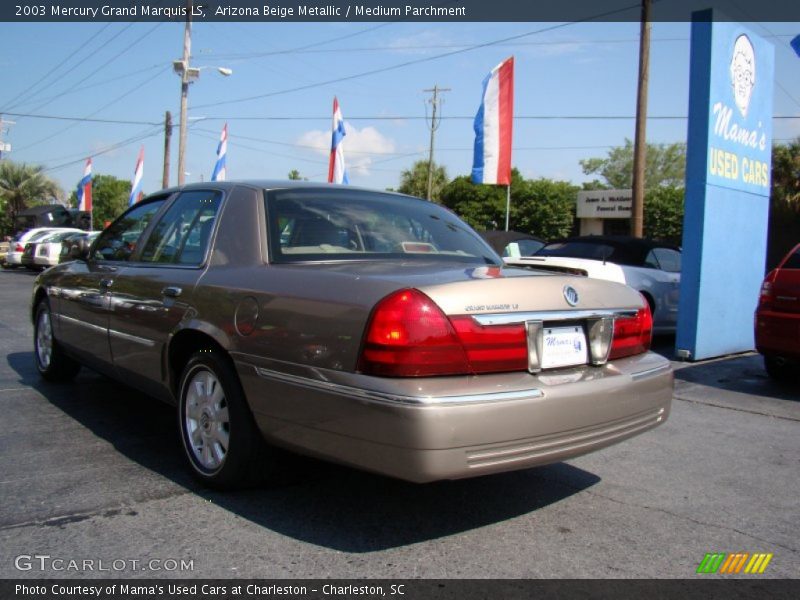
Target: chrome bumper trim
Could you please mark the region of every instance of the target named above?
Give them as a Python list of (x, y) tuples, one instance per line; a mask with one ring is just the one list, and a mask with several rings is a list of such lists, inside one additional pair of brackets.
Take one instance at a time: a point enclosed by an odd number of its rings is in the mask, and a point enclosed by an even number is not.
[(569, 321), (591, 319), (628, 317), (636, 316), (638, 309), (608, 309), (561, 311), (521, 312), (513, 313), (483, 314), (471, 315), (477, 323), (484, 326), (493, 325), (500, 325), (538, 321), (548, 322), (553, 321)]
[(320, 381), (259, 367), (254, 367), (258, 376), (262, 378), (356, 399), (387, 404), (419, 407), (513, 401), (526, 399), (539, 398), (544, 395), (542, 391), (536, 388), (518, 391), (495, 392), (483, 394), (433, 397), (429, 396), (410, 396), (372, 390), (368, 390), (331, 382)]
[(148, 347), (152, 347), (156, 345), (155, 341), (110, 329), (108, 331), (110, 336), (127, 341), (139, 344)]
[(102, 333), (109, 333), (107, 328), (96, 325), (58, 313), (53, 313), (59, 319), (70, 323), (76, 325)]
[(662, 373), (670, 371), (672, 367), (670, 363), (666, 363), (654, 368), (649, 369), (631, 374), (631, 379), (635, 381), (653, 376)]

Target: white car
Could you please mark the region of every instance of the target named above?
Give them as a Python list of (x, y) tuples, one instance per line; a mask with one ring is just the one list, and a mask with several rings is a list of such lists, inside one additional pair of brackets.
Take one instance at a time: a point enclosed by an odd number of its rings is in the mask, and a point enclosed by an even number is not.
[(676, 330), (681, 266), (681, 252), (678, 247), (649, 240), (623, 236), (583, 236), (564, 239), (547, 244), (532, 257), (504, 258), (507, 264), (584, 276), (623, 283), (639, 291), (649, 303), (654, 321), (654, 333), (668, 333)]
[[(6, 268), (13, 268), (22, 265), (22, 256), (27, 243), (36, 241), (42, 239), (52, 232), (64, 230), (64, 228), (42, 227), (28, 230), (18, 235), (15, 239), (10, 242), (5, 264), (3, 266)], [(76, 229), (74, 231), (80, 231)]]
[(45, 268), (59, 264), (62, 247), (62, 242), (67, 238), (80, 232), (80, 230), (68, 229), (63, 229), (51, 233), (39, 240), (35, 242), (35, 249), (33, 253), (33, 264), (37, 267)]

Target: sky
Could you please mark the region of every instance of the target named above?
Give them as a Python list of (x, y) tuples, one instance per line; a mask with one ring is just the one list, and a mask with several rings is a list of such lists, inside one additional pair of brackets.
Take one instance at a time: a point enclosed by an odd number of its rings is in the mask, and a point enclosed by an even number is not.
[[(444, 87), (441, 123), (435, 134), (435, 161), (445, 166), (450, 177), (470, 173), (474, 138), (472, 121), (480, 103), (482, 80), (491, 69), (509, 56), (515, 56), (515, 114), (512, 162), (528, 178), (546, 177), (579, 183), (594, 178), (581, 172), (580, 159), (602, 156), (634, 135), (639, 23), (195, 23), (192, 29), (192, 66), (202, 67), (199, 80), (190, 86), (186, 180), (192, 182), (210, 179), (220, 130), (228, 122), (228, 179), (285, 178), (293, 168), (312, 181), (326, 180), (333, 96), (337, 96), (348, 128), (344, 150), (352, 184), (381, 189), (398, 187), (402, 171), (427, 156), (430, 134), (425, 117), (432, 86)], [(175, 127), (172, 143), (170, 184), (176, 184), (180, 79), (172, 70), (172, 61), (181, 58), (183, 23), (0, 23), (0, 114), (15, 123), (4, 127), (3, 140), (13, 146), (2, 158), (41, 165), (68, 193), (78, 185), (87, 156), (93, 158), (94, 172), (131, 180), (140, 146), (145, 150), (143, 190), (148, 194), (161, 188), (164, 153), (164, 116), (171, 111)], [(687, 123), (690, 24), (657, 22), (652, 24), (647, 140), (652, 143), (685, 142)], [(800, 60), (788, 44), (800, 31), (800, 23), (751, 23), (749, 28), (775, 45), (774, 139), (785, 142), (800, 135)], [(215, 67), (233, 69), (230, 77), (220, 76)]]

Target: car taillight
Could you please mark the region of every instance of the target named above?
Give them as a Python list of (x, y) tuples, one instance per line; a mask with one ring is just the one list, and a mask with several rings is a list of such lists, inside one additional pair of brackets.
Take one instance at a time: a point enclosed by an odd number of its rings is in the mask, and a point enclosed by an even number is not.
[(639, 309), (635, 316), (615, 318), (614, 329), (609, 360), (613, 360), (646, 352), (650, 347), (652, 339), (652, 332), (653, 326), (652, 315), (648, 304)]
[(24, 252), (24, 246), (21, 244), (17, 243), (14, 251), (19, 253)]
[(525, 371), (528, 367), (528, 357), (527, 336), (524, 323), (482, 326), (469, 316), (450, 317), (450, 319), (466, 352), (471, 372), (476, 373), (502, 372), (509, 371)]
[(447, 317), (431, 299), (417, 290), (407, 289), (391, 294), (379, 302), (373, 312), (367, 330), (358, 370), (371, 375), (405, 377), (469, 373), (466, 353)]
[(773, 301), (773, 284), (776, 278), (779, 270), (775, 269), (770, 271), (763, 281), (760, 292), (758, 308), (761, 309), (768, 309)]

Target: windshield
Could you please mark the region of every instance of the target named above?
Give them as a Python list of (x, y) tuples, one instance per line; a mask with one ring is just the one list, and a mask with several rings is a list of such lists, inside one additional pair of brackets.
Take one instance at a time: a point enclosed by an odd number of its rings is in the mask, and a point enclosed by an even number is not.
[(266, 197), (271, 258), (273, 262), (400, 259), (407, 260), (431, 260), (500, 265), (500, 258), (464, 223), (453, 214), (435, 203), (408, 197), (364, 191), (333, 189), (291, 189), (269, 192)]

